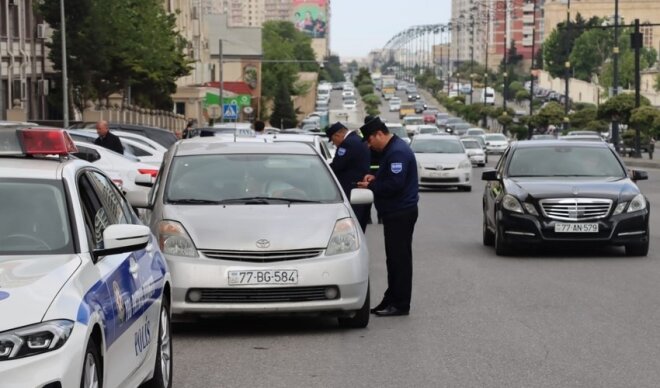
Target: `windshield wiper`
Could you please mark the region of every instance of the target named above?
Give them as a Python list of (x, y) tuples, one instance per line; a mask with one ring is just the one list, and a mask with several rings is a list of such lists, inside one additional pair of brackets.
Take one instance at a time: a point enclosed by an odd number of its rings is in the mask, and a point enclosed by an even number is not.
[(217, 205), (221, 204), (221, 201), (214, 200), (198, 199), (179, 199), (177, 200), (168, 200), (169, 203), (174, 204), (181, 204), (202, 205)]
[(247, 197), (226, 199), (219, 202), (222, 204), (240, 203), (251, 204), (268, 204), (272, 201), (282, 201), (290, 203), (321, 203), (318, 201), (301, 199), (278, 197), (254, 196), (256, 197)]

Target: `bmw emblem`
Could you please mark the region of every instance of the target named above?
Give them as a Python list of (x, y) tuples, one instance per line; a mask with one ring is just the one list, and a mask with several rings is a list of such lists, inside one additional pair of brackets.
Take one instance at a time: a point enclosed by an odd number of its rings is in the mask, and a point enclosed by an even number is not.
[(261, 239), (256, 241), (256, 245), (258, 248), (265, 249), (269, 247), (270, 247), (270, 241), (266, 239)]

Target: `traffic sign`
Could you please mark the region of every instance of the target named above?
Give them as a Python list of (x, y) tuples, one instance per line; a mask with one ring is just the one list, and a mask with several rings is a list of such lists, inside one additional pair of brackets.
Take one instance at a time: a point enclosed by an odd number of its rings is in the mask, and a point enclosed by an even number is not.
[(253, 113), (253, 108), (249, 106), (247, 106), (243, 108), (243, 111), (244, 113), (249, 115), (249, 114)]
[(223, 119), (231, 120), (235, 120), (238, 118), (238, 114), (237, 105), (225, 104), (223, 106)]

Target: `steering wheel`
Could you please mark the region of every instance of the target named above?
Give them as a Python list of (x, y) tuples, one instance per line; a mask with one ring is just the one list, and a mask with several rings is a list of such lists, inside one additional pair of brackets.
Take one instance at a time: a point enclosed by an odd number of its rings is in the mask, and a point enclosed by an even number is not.
[(51, 247), (44, 241), (34, 236), (26, 234), (13, 234), (8, 236), (7, 236), (0, 239), (0, 241), (4, 241), (14, 239), (21, 239), (28, 240), (32, 242), (34, 242), (44, 247), (49, 250), (51, 250)]

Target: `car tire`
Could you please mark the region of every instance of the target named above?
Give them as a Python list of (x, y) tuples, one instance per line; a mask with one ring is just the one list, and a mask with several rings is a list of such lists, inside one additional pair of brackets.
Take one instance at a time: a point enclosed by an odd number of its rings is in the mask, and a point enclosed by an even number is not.
[(483, 224), (482, 229), (483, 227), (482, 238), (484, 247), (485, 246), (493, 246), (495, 239), (495, 235), (487, 226), (487, 222), (485, 216), (484, 217)]
[(495, 247), (495, 252), (497, 256), (508, 256), (511, 252), (511, 248), (510, 244), (504, 241), (500, 228), (496, 226), (495, 239), (494, 243)]
[(160, 314), (156, 355), (156, 359), (154, 369), (154, 374), (151, 380), (150, 380), (143, 385), (144, 388), (172, 388), (172, 382), (173, 361), (172, 356), (171, 325), (169, 301), (164, 295)]
[(649, 241), (647, 240), (646, 242), (642, 243), (626, 244), (625, 246), (625, 250), (626, 256), (646, 256), (648, 255), (649, 247)]
[(352, 317), (338, 317), (338, 322), (340, 327), (345, 328), (366, 328), (368, 325), (370, 317), (370, 285), (368, 285), (366, 298), (364, 303), (362, 307), (358, 310), (355, 313)]
[(97, 344), (96, 344), (94, 340), (90, 338), (85, 353), (83, 360), (83, 364), (80, 388), (86, 388), (97, 387), (102, 388), (103, 384), (102, 371), (102, 363)]

